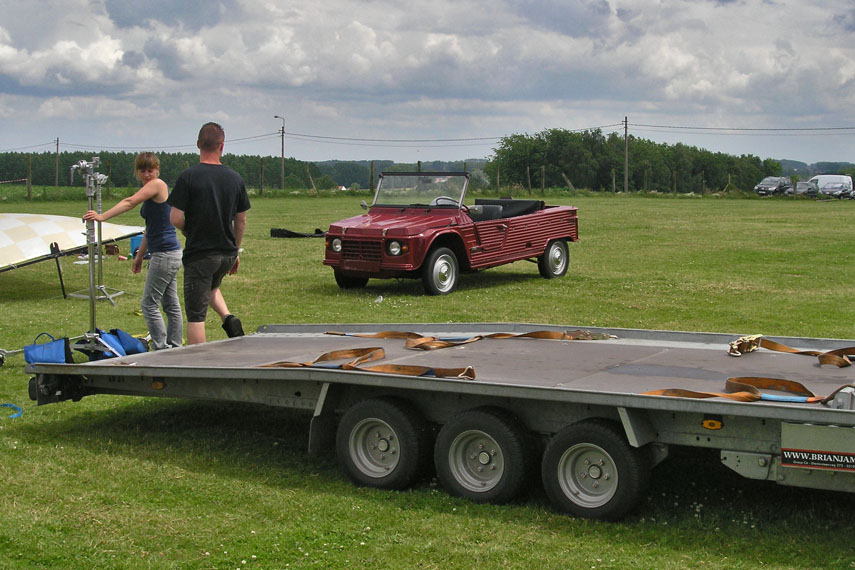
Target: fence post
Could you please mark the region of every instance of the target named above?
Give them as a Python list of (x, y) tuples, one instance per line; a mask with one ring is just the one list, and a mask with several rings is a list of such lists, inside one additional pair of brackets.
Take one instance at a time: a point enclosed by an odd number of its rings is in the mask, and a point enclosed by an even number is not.
[(260, 156), (260, 174), (259, 191), (259, 195), (263, 197), (264, 177), (264, 158)]
[(27, 153), (26, 168), (27, 174), (26, 178), (27, 198), (29, 202), (32, 199), (31, 184), (31, 155)]

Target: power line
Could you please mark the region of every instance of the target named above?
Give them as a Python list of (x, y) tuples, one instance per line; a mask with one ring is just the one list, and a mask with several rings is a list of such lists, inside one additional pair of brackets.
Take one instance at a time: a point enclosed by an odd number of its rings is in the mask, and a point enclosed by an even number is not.
[[(321, 144), (329, 144), (349, 146), (394, 147), (404, 148), (423, 147), (475, 147), (499, 142), (507, 136), (448, 138), (389, 138), (343, 137), (286, 132), (285, 136), (290, 139), (315, 142)], [(702, 127), (698, 126), (634, 123), (627, 124), (636, 131), (681, 133), (690, 132), (727, 136), (764, 136), (771, 134), (778, 136), (846, 136), (855, 133), (855, 126), (820, 127), (764, 128), (732, 127)], [(184, 149), (195, 151), (195, 144), (174, 145), (120, 146), (97, 145), (68, 142), (62, 142), (61, 146), (71, 149), (117, 151), (136, 151), (156, 148), (160, 150), (177, 150)], [(240, 144), (281, 137), (280, 131), (276, 131), (226, 140), (229, 145)], [(564, 129), (570, 132), (582, 132), (615, 128), (624, 126), (624, 122), (575, 129)], [(2, 150), (0, 152), (12, 152), (55, 145), (55, 140), (51, 142)]]
[(814, 133), (821, 134), (830, 131), (855, 131), (855, 126), (839, 127), (803, 127), (781, 128), (758, 128), (736, 127), (706, 127), (671, 125), (662, 125), (635, 123), (628, 123), (632, 127), (644, 127), (662, 129), (676, 129), (682, 131), (690, 130), (695, 131), (709, 131), (739, 134), (745, 132), (757, 132), (764, 133), (768, 132), (781, 133)]

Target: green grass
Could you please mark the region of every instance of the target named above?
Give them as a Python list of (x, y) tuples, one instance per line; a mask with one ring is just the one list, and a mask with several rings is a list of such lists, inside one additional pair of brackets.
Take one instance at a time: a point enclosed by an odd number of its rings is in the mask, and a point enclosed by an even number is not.
[[(101, 396), (37, 408), (28, 398), (22, 355), (14, 353), (0, 370), (0, 403), (13, 402), (26, 410), (20, 419), (0, 417), (0, 568), (601, 568), (853, 568), (854, 495), (803, 490), (743, 479), (720, 465), (716, 454), (682, 450), (656, 468), (647, 502), (622, 523), (607, 523), (575, 519), (555, 513), (536, 484), (520, 501), (504, 506), (477, 505), (447, 496), (430, 478), (408, 492), (388, 492), (352, 487), (330, 457), (307, 457), (308, 422), (282, 410), (233, 404)], [(358, 198), (322, 197), (254, 198), (238, 276), (228, 277), (222, 289), (233, 312), (241, 317), (247, 331), (267, 323), (506, 321), (557, 324), (853, 338), (853, 202), (580, 195), (549, 200), (579, 206), (581, 241), (571, 245), (571, 270), (564, 279), (541, 280), (536, 265), (522, 262), (464, 277), (457, 292), (445, 297), (426, 297), (417, 281), (371, 281), (364, 291), (340, 291), (322, 260), (321, 239), (273, 239), (268, 232), (276, 226), (306, 232), (359, 212)], [(88, 328), (88, 301), (61, 298), (54, 264), (46, 262), (0, 274), (0, 348), (19, 349), (41, 331), (76, 336)], [(130, 274), (130, 264), (110, 257), (104, 262), (104, 284), (125, 291), (114, 307), (102, 300), (97, 306), (98, 326), (144, 332), (138, 304), (144, 278)], [(0, 203), (0, 211), (80, 215), (86, 209), (84, 200)], [(87, 288), (88, 268), (66, 257), (62, 263), (69, 292)], [(226, 337), (213, 318), (207, 324), (209, 340)], [(121, 223), (142, 223), (136, 212), (117, 219)]]

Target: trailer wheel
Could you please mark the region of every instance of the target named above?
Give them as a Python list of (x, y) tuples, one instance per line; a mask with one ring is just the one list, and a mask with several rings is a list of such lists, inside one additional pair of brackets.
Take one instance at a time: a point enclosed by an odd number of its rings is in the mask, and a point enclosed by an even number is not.
[(481, 408), (462, 413), (453, 418), (440, 429), (434, 449), (434, 459), (437, 475), (443, 485), (451, 494), (477, 502), (503, 503), (513, 499), (520, 491), (533, 455), (531, 439), (517, 419), (500, 410)]
[(545, 251), (538, 259), (538, 268), (541, 276), (548, 279), (562, 276), (566, 274), (569, 264), (569, 252), (566, 240), (562, 239), (556, 239), (549, 242)]
[(367, 277), (358, 277), (344, 274), (334, 269), (334, 277), (337, 284), (341, 289), (353, 289), (362, 288), (366, 286), (369, 280)]
[(547, 445), (542, 462), (542, 476), (544, 488), (552, 503), (558, 510), (585, 518), (616, 520), (626, 515), (644, 495), (650, 475), (650, 468), (647, 454), (642, 450), (630, 446), (620, 428), (612, 422), (600, 420), (588, 420), (569, 426), (554, 436)]
[(428, 453), (429, 443), (427, 425), (420, 413), (407, 403), (393, 398), (377, 398), (358, 402), (348, 409), (342, 418), (337, 429), (336, 442), (337, 458), (348, 476), (355, 484), (384, 489), (397, 490), (409, 487), (422, 472), (421, 468)]
[(457, 258), (453, 251), (444, 247), (439, 247), (431, 251), (428, 255), (422, 267), (422, 280), (425, 291), (430, 295), (442, 295), (450, 293), (455, 289), (458, 279), (459, 268)]

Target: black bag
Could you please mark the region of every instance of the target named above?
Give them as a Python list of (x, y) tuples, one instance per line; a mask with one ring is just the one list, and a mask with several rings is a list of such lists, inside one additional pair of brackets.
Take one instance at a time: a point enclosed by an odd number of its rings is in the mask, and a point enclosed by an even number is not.
[[(57, 340), (50, 334), (43, 332), (36, 337), (33, 344), (24, 347), (24, 354), (26, 362), (30, 364), (39, 363), (73, 363), (73, 358), (68, 337), (63, 337)], [(38, 341), (42, 335), (49, 337), (51, 341), (39, 344)]]

